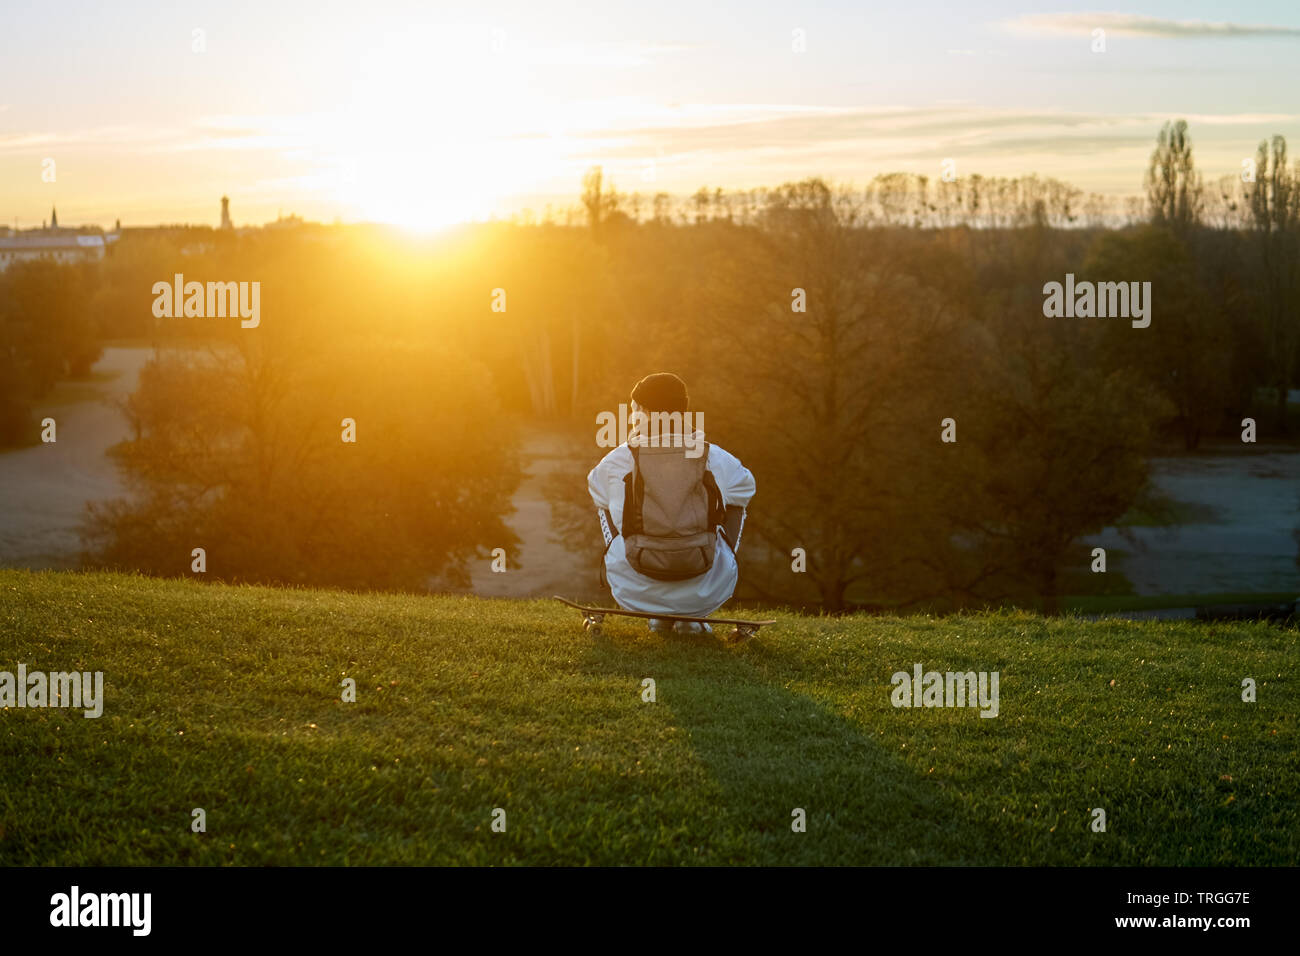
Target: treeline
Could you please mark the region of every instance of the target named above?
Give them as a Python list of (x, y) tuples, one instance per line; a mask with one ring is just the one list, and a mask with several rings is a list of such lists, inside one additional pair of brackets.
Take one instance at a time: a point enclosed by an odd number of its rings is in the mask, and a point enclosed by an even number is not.
[[(1145, 216), (1140, 197), (1117, 197), (1085, 192), (1060, 180), (1032, 175), (1017, 177), (956, 176), (946, 178), (899, 172), (876, 175), (863, 189), (845, 186), (837, 190), (837, 200), (856, 216), (858, 225), (873, 226), (1013, 228), (1041, 220), (1054, 227), (1114, 227), (1135, 224)], [(702, 187), (687, 198), (659, 192), (650, 197), (620, 192), (598, 166), (585, 174), (581, 201), (560, 211), (558, 218), (564, 225), (589, 225), (597, 220), (609, 227), (643, 224), (690, 226), (718, 222), (755, 226), (761, 222), (770, 203), (784, 187), (736, 190)], [(535, 225), (530, 212), (514, 217), (519, 225)], [(558, 217), (550, 210), (542, 218), (543, 225)]]
[[(745, 533), (744, 596), (834, 609), (863, 604), (951, 607), (1001, 600), (1054, 599), (1088, 575), (1078, 538), (1116, 521), (1143, 495), (1149, 451), (1162, 439), (1194, 448), (1210, 436), (1237, 437), (1242, 417), (1257, 415), (1262, 439), (1289, 435), (1285, 392), (1295, 384), (1300, 287), (1296, 174), (1279, 139), (1262, 146), (1254, 180), (1233, 193), (1232, 224), (1215, 220), (1225, 194), (1201, 183), (1184, 125), (1162, 130), (1149, 166), (1142, 215), (1117, 228), (1089, 219), (1088, 198), (1055, 181), (881, 177), (863, 191), (812, 179), (757, 192), (700, 194), (698, 217), (634, 216), (594, 169), (583, 183), (584, 224), (484, 224), (418, 243), (387, 229), (353, 227), (169, 234), (118, 242), (86, 299), (100, 333), (170, 343), (200, 337), (207, 350), (162, 348), (127, 408), (136, 436), (120, 453), (133, 496), (96, 508), (88, 525), (88, 561), (173, 574), (189, 569), (193, 548), (204, 547), (209, 577), (413, 589), (466, 582), (471, 560), (517, 547), (505, 521), (519, 476), (518, 426), (571, 424), (595, 462), (596, 414), (616, 410), (637, 377), (667, 367), (686, 377), (709, 434), (752, 467), (760, 485)], [(156, 319), (151, 286), (178, 273), (193, 281), (260, 281), (261, 326), (244, 331), (233, 318)], [(1151, 282), (1151, 322), (1044, 316), (1044, 286), (1070, 273), (1080, 281)], [(598, 547), (582, 474), (549, 489), (558, 532), (577, 547)], [(344, 418), (354, 421), (356, 442), (344, 442)]]
[[(1193, 450), (1205, 435), (1235, 435), (1243, 416), (1261, 413), (1258, 402), (1267, 396), (1269, 433), (1284, 438), (1296, 427), (1286, 414), (1286, 392), (1295, 387), (1300, 329), (1300, 189), (1281, 137), (1261, 144), (1250, 182), (1236, 176), (1207, 188), (1195, 167), (1186, 125), (1178, 122), (1161, 130), (1146, 177), (1146, 197), (1129, 203), (1131, 224), (1117, 228), (1079, 227), (1078, 190), (1048, 179), (984, 180), (974, 176), (948, 184), (900, 174), (879, 177), (864, 190), (815, 181), (733, 194), (711, 191), (699, 219), (684, 227), (667, 218), (638, 222), (622, 212), (626, 200), (607, 188), (597, 168), (584, 179), (587, 241), (553, 224), (524, 229), (512, 240), (525, 248), (535, 239), (553, 256), (554, 284), (563, 275), (583, 277), (570, 291), (573, 304), (550, 309), (526, 327), (528, 346), (519, 357), (520, 378), (529, 385), (527, 411), (545, 417), (587, 416), (584, 397), (600, 397), (618, 363), (602, 350), (594, 360), (589, 344), (606, 340), (617, 351), (636, 329), (638, 338), (653, 340), (664, 310), (700, 313), (701, 287), (716, 290), (723, 278), (747, 286), (762, 267), (745, 258), (757, 244), (769, 243), (788, 222), (787, 209), (813, 205), (837, 232), (837, 242), (869, 244), (887, 234), (897, 268), (942, 297), (945, 306), (973, 319), (989, 311), (989, 296), (1027, 295), (1042, 303), (1042, 285), (1071, 273), (1081, 280), (1150, 281), (1158, 287), (1156, 327), (1130, 337), (1114, 321), (1100, 323), (1096, 335), (1113, 340), (1105, 358), (1108, 368), (1127, 367), (1149, 380), (1175, 407), (1160, 429)], [(495, 261), (467, 279), (487, 282), (503, 268)], [(740, 309), (787, 308), (783, 303), (746, 301)], [(949, 206), (925, 198), (935, 191), (953, 200)], [(810, 241), (805, 235), (790, 235), (784, 242)]]
[[(903, 172), (879, 174), (863, 187), (842, 186), (835, 192), (864, 226), (1018, 228), (1040, 222), (1055, 228), (1118, 228), (1143, 224), (1153, 214), (1148, 195), (1117, 196), (1085, 191), (1061, 180), (1033, 175), (989, 178), (978, 173), (958, 175), (954, 164), (949, 174), (935, 177)], [(580, 200), (557, 210), (548, 206), (540, 217), (529, 209), (512, 218), (517, 225), (557, 224), (577, 226), (599, 222), (613, 228), (641, 224), (689, 226), (713, 222), (758, 225), (774, 195), (786, 187), (739, 189), (702, 186), (689, 196), (660, 192), (620, 191), (600, 166), (591, 168), (584, 177)], [(1252, 202), (1261, 169), (1267, 178), (1276, 148), (1286, 149), (1284, 138), (1261, 143), (1252, 167), (1234, 175), (1224, 175), (1208, 183), (1194, 175), (1193, 188), (1197, 222), (1218, 228), (1253, 228)], [(1186, 123), (1168, 124), (1163, 135), (1170, 136), (1176, 128), (1188, 148)]]

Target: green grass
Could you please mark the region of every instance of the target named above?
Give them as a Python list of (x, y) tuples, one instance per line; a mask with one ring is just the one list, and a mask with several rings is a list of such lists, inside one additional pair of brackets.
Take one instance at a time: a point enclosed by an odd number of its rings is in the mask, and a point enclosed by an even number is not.
[[(1267, 626), (1045, 619), (1021, 612), (933, 619), (789, 617), (736, 650), (649, 635), (636, 620), (615, 619), (599, 642), (581, 632), (577, 613), (559, 604), (233, 587), (115, 575), (2, 571), (0, 575), (0, 670), (103, 670), (107, 701), (100, 720), (53, 708), (0, 710), (0, 864), (1197, 864), (1294, 864), (1300, 854), (1297, 631)], [(1001, 715), (989, 720), (968, 709), (895, 709), (889, 704), (890, 675), (919, 661), (928, 669), (999, 670)], [(1247, 675), (1258, 681), (1258, 703), (1242, 703), (1239, 684)], [(344, 676), (357, 679), (358, 702), (339, 701)], [(1092, 807), (1107, 810), (1107, 833), (1089, 830)], [(207, 811), (207, 833), (189, 831), (194, 807)], [(791, 810), (807, 810), (807, 833), (791, 832)], [(507, 810), (507, 832), (490, 830), (495, 807)], [(645, 677), (657, 681), (657, 703), (640, 699)]]

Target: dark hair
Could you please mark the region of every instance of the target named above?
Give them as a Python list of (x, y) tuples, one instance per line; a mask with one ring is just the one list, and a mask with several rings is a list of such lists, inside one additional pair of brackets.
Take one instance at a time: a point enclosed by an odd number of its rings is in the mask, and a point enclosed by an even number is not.
[(668, 372), (659, 372), (644, 377), (632, 388), (631, 397), (640, 407), (648, 412), (678, 412), (685, 413), (689, 407), (689, 397), (685, 383), (675, 374)]

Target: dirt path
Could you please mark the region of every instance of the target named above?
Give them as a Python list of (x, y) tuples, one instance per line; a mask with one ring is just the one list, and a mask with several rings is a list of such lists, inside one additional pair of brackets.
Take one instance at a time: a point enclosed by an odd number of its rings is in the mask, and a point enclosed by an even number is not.
[(1182, 456), (1152, 459), (1152, 479), (1160, 491), (1179, 502), (1202, 506), (1214, 514), (1211, 520), (1168, 527), (1130, 529), (1131, 542), (1111, 527), (1084, 542), (1126, 553), (1122, 569), (1139, 595), (1300, 591), (1300, 567), (1295, 563), (1298, 543), (1293, 533), (1300, 525), (1300, 453), (1272, 452), (1259, 454)]
[(544, 430), (527, 432), (520, 446), (526, 474), (512, 499), (517, 511), (506, 520), (522, 541), (517, 565), (508, 565), (506, 572), (492, 572), (488, 561), (480, 561), (472, 577), (472, 593), (486, 597), (532, 597), (574, 593), (575, 581), (588, 591), (596, 580), (596, 569), (585, 565), (582, 559), (554, 540), (551, 531), (551, 508), (543, 493), (543, 482), (548, 475), (559, 471), (585, 487), (586, 474), (596, 459), (577, 458), (572, 451), (572, 442)]
[(112, 403), (136, 390), (139, 372), (152, 353), (151, 347), (107, 348), (94, 369), (94, 380), (63, 384), (34, 407), (36, 421), (52, 416), (57, 424), (57, 441), (0, 453), (0, 567), (63, 568), (75, 566), (82, 545), (77, 531), (87, 502), (117, 496), (125, 491), (112, 461), (104, 452), (129, 435), (127, 421)]

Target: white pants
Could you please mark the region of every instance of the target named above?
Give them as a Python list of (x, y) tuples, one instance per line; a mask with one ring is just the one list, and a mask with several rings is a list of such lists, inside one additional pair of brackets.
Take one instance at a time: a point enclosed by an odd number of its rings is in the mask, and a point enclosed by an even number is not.
[(625, 610), (672, 615), (702, 617), (711, 614), (732, 597), (738, 580), (738, 569), (735, 557), (722, 535), (716, 536), (714, 561), (709, 571), (697, 577), (681, 581), (661, 581), (643, 575), (632, 568), (626, 558), (623, 535), (617, 536), (610, 545), (604, 557), (606, 576), (616, 603)]

